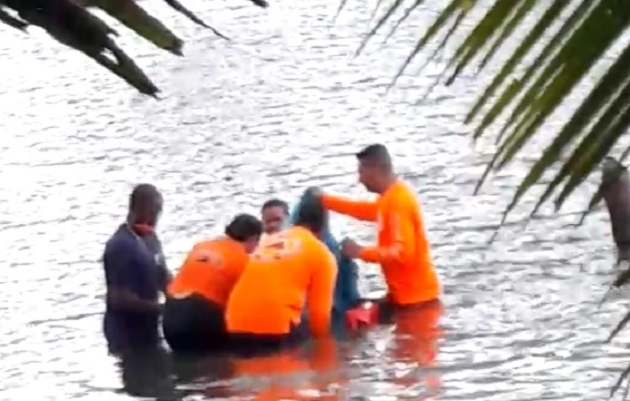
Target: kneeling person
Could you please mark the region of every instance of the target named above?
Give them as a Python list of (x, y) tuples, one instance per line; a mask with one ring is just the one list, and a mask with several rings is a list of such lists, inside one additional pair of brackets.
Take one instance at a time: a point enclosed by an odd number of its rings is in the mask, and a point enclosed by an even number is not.
[(303, 306), (307, 304), (311, 334), (315, 337), (325, 337), (330, 333), (331, 313), (337, 270), (335, 258), (319, 238), (326, 224), (327, 214), (318, 200), (313, 200), (310, 205), (304, 205), (298, 212), (293, 226), (270, 236), (251, 256), (246, 269), (230, 295), (226, 310), (226, 322), (232, 345), (238, 351), (259, 351), (276, 350), (287, 345), (292, 345), (304, 338), (299, 331)]
[(184, 263), (168, 288), (164, 311), (163, 328), (165, 339), (174, 352), (202, 352), (225, 346), (227, 338), (224, 319), (224, 311), (229, 295), (248, 262), (249, 254), (257, 247), (262, 231), (262, 223), (254, 216), (242, 214), (235, 217), (225, 230), (225, 237), (197, 243), (189, 253)]

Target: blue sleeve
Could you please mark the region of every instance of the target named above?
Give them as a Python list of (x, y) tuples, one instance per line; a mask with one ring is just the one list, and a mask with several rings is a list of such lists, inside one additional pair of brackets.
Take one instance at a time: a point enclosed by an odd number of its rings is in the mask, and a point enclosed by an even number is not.
[(133, 266), (134, 260), (133, 254), (134, 250), (124, 241), (118, 240), (107, 243), (103, 258), (103, 261), (106, 279), (106, 284), (108, 288), (134, 290)]
[(342, 255), (338, 263), (339, 272), (337, 285), (339, 286), (340, 297), (343, 301), (342, 309), (353, 307), (360, 301), (360, 294), (358, 288), (358, 267), (355, 261)]

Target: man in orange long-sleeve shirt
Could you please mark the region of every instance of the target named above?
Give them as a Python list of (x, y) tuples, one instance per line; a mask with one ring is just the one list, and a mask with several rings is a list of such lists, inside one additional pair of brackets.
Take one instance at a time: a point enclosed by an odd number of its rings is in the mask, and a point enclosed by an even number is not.
[(224, 312), (228, 298), (234, 286), (239, 279), (249, 260), (249, 255), (257, 246), (264, 227), (256, 217), (246, 214), (240, 214), (235, 217), (226, 228), (224, 237), (201, 242), (195, 245), (186, 258), (181, 268), (167, 289), (167, 298), (164, 310), (163, 329), (167, 343), (176, 352), (199, 352), (226, 347), (228, 336), (224, 321)]
[(319, 238), (327, 220), (325, 211), (317, 199), (313, 199), (313, 204), (303, 206), (298, 213), (294, 226), (269, 236), (251, 256), (250, 260), (229, 298), (226, 311), (226, 323), (234, 348), (245, 352), (280, 348), (286, 345), (291, 345), (304, 338), (299, 328), (303, 307), (307, 304), (311, 334), (315, 337), (325, 337), (330, 333), (331, 315), (337, 270), (335, 258)]
[(440, 293), (439, 281), (432, 264), (429, 243), (427, 239), (419, 205), (413, 192), (406, 184), (395, 175), (390, 155), (385, 145), (375, 144), (365, 148), (357, 154), (359, 165), (359, 180), (368, 191), (380, 195), (376, 201), (353, 201), (325, 194), (321, 196), (324, 206), (332, 211), (351, 216), (360, 220), (376, 222), (378, 226), (378, 244), (374, 246), (361, 246), (349, 239), (345, 240), (342, 245), (342, 251), (349, 257), (380, 264), (387, 284), (388, 293), (386, 301), (394, 306), (411, 306), (437, 299)]

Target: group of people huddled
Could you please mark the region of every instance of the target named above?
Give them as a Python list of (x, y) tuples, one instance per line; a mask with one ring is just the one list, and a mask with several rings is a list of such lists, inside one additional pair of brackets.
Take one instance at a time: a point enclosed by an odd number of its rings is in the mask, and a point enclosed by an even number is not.
[[(439, 301), (440, 285), (433, 267), (420, 208), (413, 191), (395, 174), (390, 156), (385, 146), (375, 143), (357, 153), (359, 180), (368, 191), (379, 195), (375, 201), (350, 201), (310, 187), (291, 211), (284, 201), (274, 199), (263, 204), (260, 218), (247, 214), (239, 214), (227, 225), (223, 236), (195, 244), (175, 276), (169, 273), (155, 228), (162, 209), (162, 196), (154, 186), (146, 184), (137, 185), (131, 194), (127, 219), (107, 242), (103, 258), (107, 288), (104, 328), (105, 336), (112, 352), (156, 346), (161, 342), (160, 321), (166, 342), (173, 351), (192, 353), (223, 350), (246, 351), (271, 351), (298, 344), (307, 339), (329, 337), (334, 320), (351, 330), (361, 325), (377, 324), (385, 314)], [(328, 228), (328, 210), (378, 224), (377, 246), (363, 246), (348, 238), (338, 243)], [(361, 299), (357, 288), (355, 259), (380, 264), (387, 286), (387, 296), (378, 300)], [(166, 294), (165, 303), (160, 303), (160, 293)]]

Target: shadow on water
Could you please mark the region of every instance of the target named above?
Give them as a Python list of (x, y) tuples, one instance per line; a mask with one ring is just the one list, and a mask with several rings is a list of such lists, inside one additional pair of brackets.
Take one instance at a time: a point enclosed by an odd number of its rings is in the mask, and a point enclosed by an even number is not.
[[(283, 399), (304, 400), (334, 400), (369, 399), (374, 390), (363, 390), (362, 380), (366, 380), (365, 372), (382, 366), (366, 366), (365, 353), (374, 353), (374, 342), (371, 338), (372, 330), (349, 334), (339, 329), (338, 324), (334, 340), (312, 341), (300, 348), (287, 350), (271, 355), (248, 358), (242, 358), (225, 355), (212, 355), (200, 357), (174, 356), (163, 348), (129, 352), (120, 355), (120, 363), (124, 392), (132, 396), (161, 401), (182, 400), (189, 396), (201, 396), (205, 399), (225, 399), (230, 398), (272, 401)], [(388, 378), (378, 377), (389, 386), (387, 393), (400, 399), (410, 398), (416, 400), (436, 395), (441, 389), (441, 379), (435, 365), (438, 352), (438, 343), (443, 334), (439, 324), (443, 309), (439, 302), (422, 308), (406, 310), (396, 313), (393, 324), (374, 329), (391, 330), (392, 340), (378, 358), (370, 358), (374, 364), (387, 365)]]

